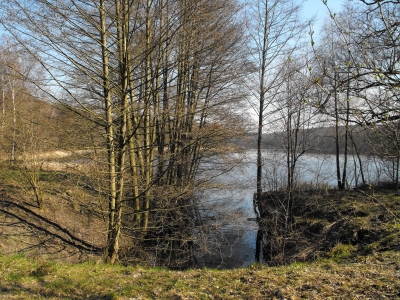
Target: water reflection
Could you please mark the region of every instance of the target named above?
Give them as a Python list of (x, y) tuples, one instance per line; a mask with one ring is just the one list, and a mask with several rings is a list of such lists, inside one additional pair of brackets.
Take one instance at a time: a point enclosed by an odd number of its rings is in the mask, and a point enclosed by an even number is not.
[[(202, 205), (200, 212), (205, 219), (205, 226), (216, 231), (210, 230), (207, 237), (207, 245), (200, 246), (197, 252), (198, 267), (233, 268), (243, 267), (255, 262), (257, 227), (253, 210), (253, 196), (256, 185), (256, 150), (251, 150), (246, 152), (237, 167), (213, 179), (214, 188), (209, 188), (200, 195)], [(299, 159), (297, 167), (296, 178), (297, 182), (305, 184), (310, 188), (336, 187), (336, 163), (334, 155), (326, 155), (306, 154)], [(285, 153), (278, 151), (264, 151), (264, 181), (263, 186), (264, 190), (278, 189), (284, 186), (286, 181), (285, 172)], [(386, 163), (376, 159), (363, 157), (363, 169), (367, 183), (372, 182), (388, 180), (391, 175), (381, 170), (387, 170)], [(353, 187), (361, 182), (357, 160), (349, 160), (348, 165), (348, 186)]]

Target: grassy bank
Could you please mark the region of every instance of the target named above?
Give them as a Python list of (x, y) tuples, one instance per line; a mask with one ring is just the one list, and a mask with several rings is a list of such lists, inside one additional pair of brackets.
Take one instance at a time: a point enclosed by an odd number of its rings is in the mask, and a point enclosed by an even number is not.
[(206, 269), (197, 269), (182, 271), (136, 267), (113, 266), (89, 262), (81, 264), (71, 264), (53, 263), (25, 258), (21, 256), (0, 256), (0, 295), (8, 299), (400, 299), (400, 252), (384, 252), (360, 258), (351, 262), (340, 262), (330, 259), (321, 260), (311, 263), (294, 264), (283, 267), (268, 267), (256, 265), (247, 268), (221, 271)]
[[(113, 266), (101, 263), (101, 253), (94, 254), (86, 249), (85, 241), (102, 246), (105, 226), (102, 215), (104, 203), (98, 201), (96, 192), (82, 185), (74, 183), (71, 175), (60, 172), (42, 172), (41, 182), (46, 193), (43, 209), (37, 208), (28, 188), (23, 186), (20, 180), (21, 171), (5, 168), (0, 170), (0, 299), (314, 299), (400, 299), (400, 196), (398, 190), (370, 189), (343, 192), (332, 190), (299, 192), (295, 197), (293, 230), (285, 245), (285, 266), (271, 267), (256, 265), (246, 268), (227, 270), (195, 269), (180, 271), (156, 268), (141, 266)], [(282, 201), (284, 194), (276, 193), (268, 195)]]
[(318, 258), (327, 258), (334, 253), (341, 254), (349, 258), (353, 257), (369, 255), (375, 252), (400, 251), (400, 197), (398, 191), (391, 189), (366, 188), (362, 189), (344, 191), (334, 190), (316, 190), (296, 191), (293, 195), (293, 222), (291, 228), (285, 229), (285, 204), (288, 200), (286, 192), (272, 192), (264, 193), (261, 205), (262, 226), (268, 234), (267, 238), (270, 242), (267, 250), (273, 247), (272, 251), (263, 254), (266, 261), (272, 265), (286, 264), (301, 261), (312, 261)]

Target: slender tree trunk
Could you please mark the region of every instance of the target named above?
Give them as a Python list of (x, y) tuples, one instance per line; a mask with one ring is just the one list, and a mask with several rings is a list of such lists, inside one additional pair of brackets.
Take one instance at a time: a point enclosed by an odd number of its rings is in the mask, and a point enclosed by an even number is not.
[(257, 217), (259, 217), (258, 204), (262, 197), (262, 166), (263, 168), (262, 159), (262, 144), (263, 124), (265, 104), (265, 95), (266, 97), (265, 84), (266, 68), (268, 47), (267, 43), (268, 39), (268, 2), (265, 5), (265, 11), (263, 28), (262, 43), (263, 43), (261, 57), (261, 69), (260, 80), (259, 93), (260, 97), (259, 102), (258, 125), (257, 150), (257, 175), (256, 196), (254, 206)]
[[(262, 199), (262, 169), (263, 165), (262, 160), (262, 142), (263, 126), (265, 103), (266, 90), (265, 85), (266, 67), (267, 61), (268, 43), (268, 28), (269, 24), (268, 5), (268, 1), (265, 4), (264, 24), (263, 25), (262, 40), (261, 63), (261, 67), (259, 93), (260, 98), (259, 101), (258, 124), (257, 147), (257, 175), (256, 190), (256, 194), (253, 201), (253, 206), (255, 214), (260, 226), (260, 212), (259, 205)], [(260, 259), (260, 255), (256, 253), (256, 260)], [(262, 243), (262, 238), (260, 241), (256, 241)], [(259, 236), (262, 236), (261, 232)]]
[(12, 103), (13, 113), (13, 133), (12, 137), (11, 154), (11, 162), (14, 163), (16, 158), (15, 156), (16, 148), (16, 142), (17, 122), (17, 114), (16, 110), (15, 93), (15, 88), (12, 82), (10, 80), (9, 86), (10, 84), (11, 94)]
[(336, 173), (337, 177), (338, 187), (341, 191), (343, 188), (343, 186), (341, 178), (340, 165), (340, 144), (339, 123), (339, 118), (338, 105), (337, 84), (337, 72), (335, 72), (334, 77), (334, 85), (335, 83), (334, 90), (334, 100), (335, 120), (335, 136), (336, 156)]
[(117, 191), (116, 176), (116, 151), (114, 141), (114, 132), (113, 115), (111, 99), (109, 67), (107, 40), (107, 31), (105, 17), (105, 0), (101, 0), (99, 9), (100, 11), (100, 24), (101, 28), (100, 32), (100, 36), (102, 48), (103, 76), (103, 82), (104, 104), (106, 115), (106, 135), (107, 133), (106, 141), (108, 157), (108, 178), (109, 182), (108, 201), (109, 205), (108, 210), (108, 226), (107, 243), (105, 255), (105, 259), (111, 263), (115, 262), (117, 258), (118, 248), (118, 241), (120, 233), (120, 227), (115, 225), (118, 218), (116, 210), (116, 195)]
[(146, 9), (146, 51), (145, 74), (145, 102), (144, 123), (145, 135), (144, 139), (145, 159), (145, 178), (146, 190), (144, 196), (144, 208), (143, 231), (146, 232), (148, 228), (149, 222), (149, 213), (151, 196), (149, 190), (151, 183), (153, 171), (152, 161), (153, 159), (153, 127), (151, 124), (151, 109), (150, 105), (151, 87), (151, 43), (152, 37), (151, 30), (152, 30), (150, 14), (151, 6), (152, 1), (147, 0)]
[(360, 173), (362, 180), (362, 184), (364, 184), (365, 186), (366, 182), (363, 167), (363, 165), (360, 153), (359, 152), (356, 144), (353, 138), (353, 135), (351, 134), (349, 134), (349, 136), (352, 142), (354, 149), (356, 153), (357, 158), (360, 169)]
[(345, 131), (344, 152), (344, 162), (342, 178), (342, 189), (346, 189), (347, 177), (347, 171), (348, 155), (349, 141), (348, 143), (349, 137), (349, 132), (350, 106), (350, 88), (349, 84), (350, 80), (349, 81), (350, 73), (350, 68), (348, 68), (348, 75), (347, 73), (348, 78), (348, 82), (346, 94), (346, 110)]
[[(289, 224), (290, 206), (292, 197), (293, 181), (293, 170), (292, 166), (293, 162), (293, 153), (295, 145), (293, 145), (292, 134), (292, 118), (291, 105), (288, 103), (287, 112), (286, 136), (287, 142), (287, 151), (286, 155), (287, 173), (287, 186), (286, 190), (287, 204), (285, 210), (285, 228), (287, 231)], [(290, 94), (289, 83), (286, 88), (289, 92), (289, 97), (288, 101), (290, 101)]]
[(396, 159), (395, 178), (396, 190), (400, 189), (399, 188), (399, 175), (400, 159), (400, 154), (398, 150), (397, 152)]
[(5, 94), (5, 84), (4, 75), (2, 75), (2, 88), (1, 86), (2, 92), (2, 115), (1, 132), (1, 138), (2, 142), (4, 140), (5, 122), (6, 111)]

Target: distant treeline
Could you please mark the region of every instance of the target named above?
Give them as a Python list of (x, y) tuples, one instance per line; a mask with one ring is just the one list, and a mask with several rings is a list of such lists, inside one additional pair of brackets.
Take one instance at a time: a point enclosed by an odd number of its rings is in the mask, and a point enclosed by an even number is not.
[[(336, 153), (336, 131), (335, 127), (319, 127), (302, 130), (298, 137), (299, 141), (299, 149), (305, 150), (307, 152), (315, 152), (328, 154), (332, 154)], [(364, 155), (377, 153), (377, 146), (379, 149), (379, 143), (381, 143), (374, 133), (374, 130), (357, 126), (351, 127), (348, 139), (348, 149), (350, 153), (358, 151), (359, 153)], [(273, 133), (268, 133), (263, 135), (262, 146), (263, 149), (280, 149), (284, 150), (287, 143), (287, 132), (275, 132)], [(245, 149), (256, 149), (257, 143), (257, 136), (255, 133), (251, 133), (244, 139), (237, 140), (237, 143)], [(339, 127), (339, 149), (340, 153), (344, 153), (345, 145), (345, 127)]]

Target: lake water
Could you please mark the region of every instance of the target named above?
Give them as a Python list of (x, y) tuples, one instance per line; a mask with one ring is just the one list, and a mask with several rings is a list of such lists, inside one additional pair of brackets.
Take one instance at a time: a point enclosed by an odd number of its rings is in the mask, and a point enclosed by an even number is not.
[[(201, 200), (201, 214), (207, 217), (205, 226), (210, 229), (207, 245), (200, 246), (197, 257), (198, 265), (216, 268), (235, 268), (247, 266), (255, 261), (255, 246), (258, 227), (254, 220), (255, 216), (253, 209), (253, 195), (256, 189), (256, 150), (249, 150), (244, 155), (235, 154), (236, 167), (212, 179), (213, 187), (205, 189), (199, 196)], [(305, 154), (298, 160), (296, 176), (297, 181), (313, 188), (335, 187), (337, 183), (336, 174), (336, 155), (327, 155)], [(264, 151), (263, 155), (264, 163), (263, 171), (265, 180), (263, 184), (264, 191), (282, 187), (286, 181), (285, 172), (285, 154), (280, 151)], [(390, 180), (390, 176), (387, 172), (391, 167), (390, 161), (385, 163), (378, 159), (362, 157), (364, 174), (367, 183)], [(347, 184), (351, 187), (361, 183), (358, 163), (349, 155)], [(209, 163), (204, 169), (208, 169), (203, 176), (214, 176), (219, 171), (211, 170)], [(343, 157), (340, 158), (343, 164)]]

